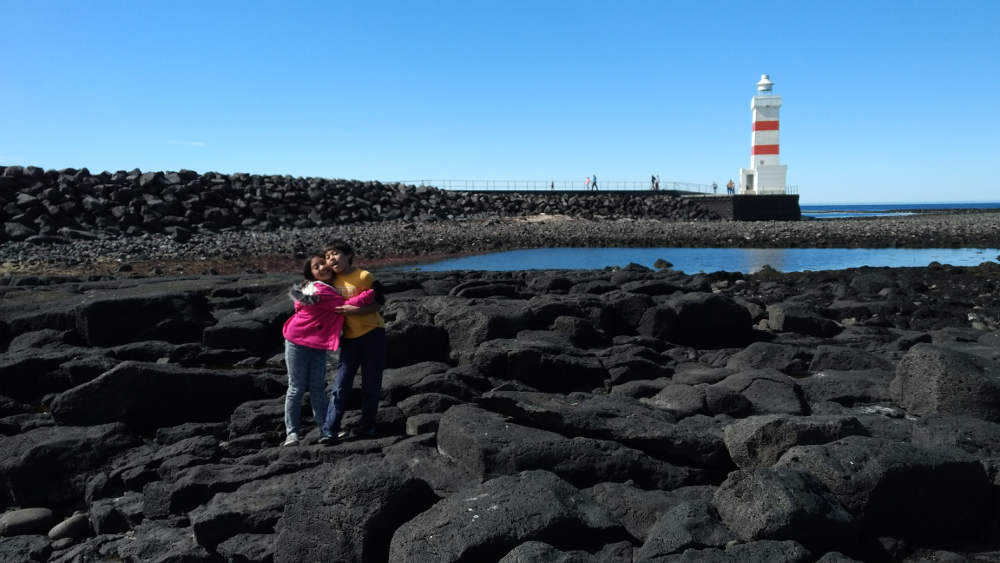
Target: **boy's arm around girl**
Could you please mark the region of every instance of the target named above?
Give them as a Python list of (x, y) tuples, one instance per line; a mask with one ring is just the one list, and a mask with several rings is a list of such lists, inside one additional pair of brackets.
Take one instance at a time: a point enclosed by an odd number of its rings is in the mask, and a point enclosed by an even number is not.
[(296, 313), (304, 307), (311, 306), (316, 307), (315, 313), (340, 313), (337, 309), (345, 305), (356, 307), (366, 307), (375, 303), (384, 301), (384, 296), (381, 300), (376, 293), (375, 288), (363, 291), (353, 297), (345, 298), (341, 295), (330, 285), (320, 282), (314, 282), (303, 287), (293, 285), (288, 294), (294, 303)]

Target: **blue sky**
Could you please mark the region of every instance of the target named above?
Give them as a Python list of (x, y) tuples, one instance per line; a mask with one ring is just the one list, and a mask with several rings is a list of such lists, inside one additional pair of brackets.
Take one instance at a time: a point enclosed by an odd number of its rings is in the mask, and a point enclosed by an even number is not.
[(665, 180), (725, 184), (750, 158), (750, 101), (761, 73), (769, 73), (784, 101), (781, 116), (781, 158), (804, 203), (853, 202), (1000, 201), (996, 165), (1000, 150), (1000, 2), (542, 2), (51, 2), (0, 0), (5, 31), (0, 36), (0, 163), (62, 168), (220, 171), (368, 179), (499, 179), (580, 180), (593, 173), (606, 180), (643, 180), (656, 172)]

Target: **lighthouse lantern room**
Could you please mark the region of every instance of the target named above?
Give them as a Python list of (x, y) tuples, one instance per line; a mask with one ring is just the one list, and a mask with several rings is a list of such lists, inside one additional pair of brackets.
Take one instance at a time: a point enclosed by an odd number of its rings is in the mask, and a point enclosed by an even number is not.
[(753, 195), (776, 194), (786, 194), (785, 186), (787, 166), (780, 163), (779, 140), (779, 113), (782, 102), (780, 95), (773, 94), (773, 83), (767, 74), (763, 74), (757, 85), (758, 94), (752, 98), (751, 106), (752, 116), (752, 129), (751, 158), (749, 168), (740, 169), (739, 193)]

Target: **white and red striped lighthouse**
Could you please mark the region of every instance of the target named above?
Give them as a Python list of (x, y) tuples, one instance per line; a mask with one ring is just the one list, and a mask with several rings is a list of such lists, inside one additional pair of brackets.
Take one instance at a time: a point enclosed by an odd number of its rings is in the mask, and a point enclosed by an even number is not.
[(786, 194), (785, 185), (787, 166), (780, 163), (779, 136), (779, 113), (782, 102), (781, 96), (772, 93), (774, 83), (764, 73), (757, 85), (758, 94), (752, 98), (751, 106), (752, 116), (751, 156), (749, 169), (740, 169), (739, 194)]

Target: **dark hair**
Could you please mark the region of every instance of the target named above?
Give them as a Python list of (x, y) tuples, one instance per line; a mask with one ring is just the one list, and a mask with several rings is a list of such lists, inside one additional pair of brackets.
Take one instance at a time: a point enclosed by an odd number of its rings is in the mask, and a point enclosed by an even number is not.
[(307, 257), (304, 263), (303, 268), (303, 276), (306, 280), (315, 281), (315, 278), (312, 272), (312, 268), (311, 263), (314, 258), (319, 258), (325, 261), (325, 257), (318, 254), (314, 254)]
[(352, 246), (346, 241), (342, 239), (335, 239), (325, 246), (325, 252), (335, 251), (345, 255), (349, 256), (349, 263), (353, 263), (353, 259), (355, 255), (355, 252)]

